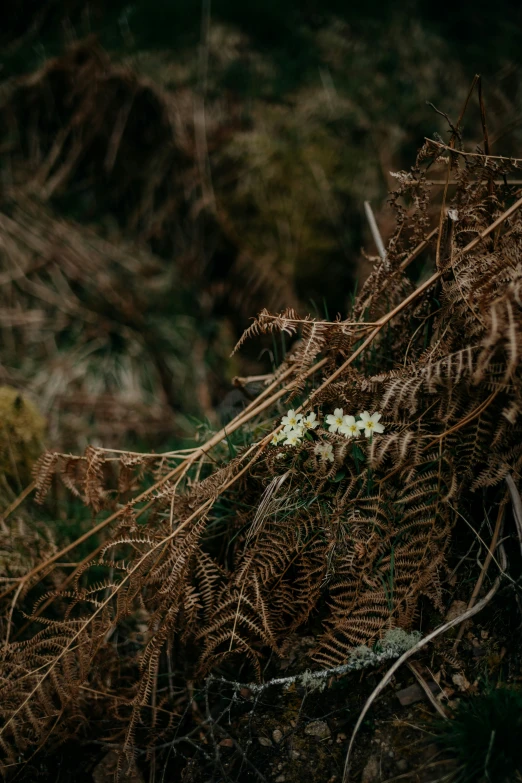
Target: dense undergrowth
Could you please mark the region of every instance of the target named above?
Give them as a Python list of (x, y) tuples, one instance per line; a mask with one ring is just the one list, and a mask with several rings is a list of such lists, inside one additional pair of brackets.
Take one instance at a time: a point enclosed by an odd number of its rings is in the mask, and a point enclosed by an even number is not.
[[(289, 2), (274, 40), (270, 2), (253, 23), (233, 4), (202, 7), (174, 44), (167, 24), (140, 3), (91, 18), (73, 1), (65, 18), (67, 48), (51, 23), (61, 4), (44, 5), (30, 30), (14, 14), (15, 40), (7, 47), (0, 98), (1, 229), (0, 314), (0, 507), (1, 635), (0, 696), (2, 771), (7, 778), (46, 779), (58, 774), (47, 759), (114, 751), (123, 780), (136, 763), (152, 780), (248, 780), (277, 778), (275, 732), (285, 727), (286, 780), (300, 780), (311, 747), (322, 765), (341, 777), (347, 739), (373, 679), (360, 673), (383, 664), (442, 622), (453, 598), (468, 602), (477, 578), (489, 588), (508, 549), (510, 568), (503, 576), (502, 626), (476, 681), (461, 687), (469, 697), (491, 675), (516, 685), (521, 663), (502, 627), (520, 618), (520, 555), (505, 477), (520, 481), (521, 217), (518, 107), (518, 70), (513, 58), (514, 32), (491, 66), (486, 119), (481, 87), (456, 125), (424, 102), (428, 98), (457, 117), (467, 94), (464, 59), (425, 19), (402, 13), (369, 23), (337, 8), (309, 14)], [(494, 744), (496, 730), (472, 696), (469, 708), (452, 703), (454, 719), (442, 748), (472, 741), (477, 724), (490, 745), (471, 769), (461, 755), (454, 780), (480, 780), (491, 768), (517, 781), (512, 741)], [(463, 683), (472, 642), (440, 638), (433, 651), (442, 681)], [(359, 252), (370, 237), (360, 204), (395, 188), (388, 206), (376, 211), (387, 249), (381, 258)], [(372, 437), (356, 423), (380, 413), (380, 425)], [(282, 430), (294, 411), (308, 419), (309, 427)], [(403, 171), (428, 128), (433, 128), (411, 171)], [(253, 312), (260, 312), (231, 357), (233, 347)], [(31, 485), (30, 468), (46, 439), (51, 448), (38, 460)], [(342, 730), (332, 749), (327, 728)]]
[[(361, 660), (355, 669), (377, 662), (391, 631), (430, 630), (420, 625), (420, 605), (445, 613), (445, 583), (452, 530), (483, 515), (494, 524), (493, 553), (502, 524), (508, 533), (506, 475), (518, 482), (522, 457), (520, 368), (522, 200), (517, 185), (510, 185), (521, 161), (464, 150), (458, 122), (453, 126), (449, 145), (427, 140), (412, 171), (396, 173), (398, 188), (390, 199), (396, 215), (396, 229), (345, 319), (301, 318), (292, 307), (274, 315), (264, 309), (244, 336), (285, 333), (295, 338), (286, 357), (246, 408), (221, 429), (189, 448), (146, 454), (89, 446), (82, 457), (50, 450), (41, 457), (34, 471), (38, 503), (59, 483), (93, 514), (90, 526), (77, 541), (39, 560), (25, 576), (6, 583), (3, 657), (1, 675), (1, 743), (8, 769), (30, 759), (35, 747), (75, 737), (108, 742), (120, 752), (120, 768), (142, 752), (155, 764), (185, 742), (179, 764), (218, 769), (222, 718), (253, 681), (262, 681), (305, 638), (310, 639), (299, 668), (319, 668), (339, 676), (338, 666)], [(435, 224), (427, 173), (438, 167), (449, 182)], [(239, 764), (252, 772), (248, 752), (232, 741)], [(227, 708), (222, 692), (213, 693), (217, 676), (231, 692)], [(423, 252), (426, 260), (421, 276), (411, 274), (412, 264)], [(308, 419), (308, 429), (299, 428), (300, 412)]]

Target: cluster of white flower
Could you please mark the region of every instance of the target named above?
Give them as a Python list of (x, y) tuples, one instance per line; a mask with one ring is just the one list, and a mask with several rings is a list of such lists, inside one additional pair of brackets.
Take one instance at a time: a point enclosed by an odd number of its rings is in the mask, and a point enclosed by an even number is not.
[[(363, 429), (365, 435), (368, 439), (375, 433), (384, 433), (384, 426), (378, 422), (381, 418), (381, 413), (374, 413), (370, 415), (368, 411), (358, 414), (358, 419), (351, 415), (345, 415), (342, 408), (336, 408), (333, 414), (327, 415), (325, 421), (330, 432), (343, 434), (347, 438), (356, 438)], [(301, 441), (306, 431), (315, 429), (320, 423), (315, 413), (311, 412), (304, 415), (291, 409), (282, 418), (281, 422), (283, 429), (279, 432), (274, 434), (271, 441), (272, 445), (277, 445), (281, 443), (288, 446), (297, 446)], [(315, 445), (314, 452), (325, 462), (334, 460), (333, 448), (330, 443), (321, 442)]]
[(384, 426), (380, 424), (381, 414), (377, 412), (370, 415), (368, 411), (358, 414), (359, 418), (357, 421), (354, 415), (345, 415), (342, 408), (336, 408), (333, 413), (326, 417), (326, 422), (330, 432), (343, 434), (348, 438), (356, 438), (362, 429), (366, 437), (369, 438), (374, 434), (384, 432)]
[(276, 445), (282, 442), (284, 445), (295, 446), (301, 441), (306, 431), (315, 429), (319, 424), (315, 413), (311, 412), (305, 415), (298, 413), (290, 409), (282, 419), (283, 430), (273, 435), (271, 443)]

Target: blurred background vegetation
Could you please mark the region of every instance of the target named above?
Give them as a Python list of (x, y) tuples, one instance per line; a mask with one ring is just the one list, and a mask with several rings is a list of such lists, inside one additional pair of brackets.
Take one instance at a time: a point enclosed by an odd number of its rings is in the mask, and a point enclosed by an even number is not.
[[(1, 203), (0, 286), (0, 385), (16, 392), (3, 395), (12, 406), (13, 425), (1, 436), (14, 443), (21, 394), (47, 419), (47, 444), (76, 451), (91, 443), (105, 446), (161, 448), (194, 434), (195, 420), (215, 426), (234, 413), (246, 397), (230, 383), (233, 376), (267, 372), (280, 357), (281, 346), (255, 343), (235, 358), (228, 357), (238, 336), (261, 307), (295, 306), (301, 313), (347, 314), (356, 284), (367, 275), (375, 249), (364, 219), (363, 200), (371, 200), (384, 238), (393, 230), (385, 196), (395, 183), (390, 173), (410, 166), (424, 137), (447, 134), (448, 124), (435, 107), (456, 120), (475, 72), (482, 73), (491, 143), (505, 154), (519, 153), (522, 130), (522, 7), (507, 0), (491, 3), (463, 1), (450, 11), (426, 1), (356, 5), (336, 0), (262, 0), (246, 3), (235, 0), (138, 0), (133, 3), (78, 0), (19, 0), (11, 3), (1, 31), (0, 146)], [(467, 113), (464, 135), (470, 145), (482, 140), (478, 106)], [(42, 442), (40, 418), (34, 419), (38, 432), (23, 434), (26, 443)]]

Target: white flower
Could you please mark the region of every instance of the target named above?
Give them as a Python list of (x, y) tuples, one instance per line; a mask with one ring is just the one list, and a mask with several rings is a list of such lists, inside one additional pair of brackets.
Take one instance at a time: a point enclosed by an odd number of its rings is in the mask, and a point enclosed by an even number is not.
[(286, 434), (282, 431), (278, 432), (280, 433), (274, 433), (271, 440), (271, 445), (278, 445), (286, 436)]
[(334, 410), (334, 414), (329, 414), (326, 418), (326, 422), (329, 428), (329, 431), (333, 433), (337, 432), (343, 423), (343, 408), (338, 408)]
[(286, 440), (284, 441), (284, 445), (295, 446), (300, 443), (302, 435), (302, 429), (294, 429), (285, 433)]
[(314, 412), (310, 412), (310, 413), (306, 415), (303, 419), (301, 423), (304, 429), (314, 429), (319, 426), (319, 422)]
[(348, 438), (356, 437), (359, 433), (359, 428), (356, 421), (354, 416), (348, 415), (344, 415), (342, 424), (339, 428), (339, 432), (343, 434)]
[(284, 427), (284, 431), (288, 432), (296, 428), (299, 423), (301, 422), (303, 417), (302, 414), (298, 414), (292, 409), (287, 411), (287, 415), (282, 417), (282, 423)]
[(324, 462), (328, 461), (334, 461), (333, 448), (331, 444), (327, 443), (317, 443), (314, 449), (314, 453), (320, 456)]
[(373, 433), (380, 433), (384, 432), (384, 426), (378, 423), (381, 418), (381, 414), (376, 412), (371, 415), (366, 411), (359, 415), (361, 420), (357, 422), (357, 426), (360, 430), (364, 429), (364, 433), (367, 438), (371, 437)]

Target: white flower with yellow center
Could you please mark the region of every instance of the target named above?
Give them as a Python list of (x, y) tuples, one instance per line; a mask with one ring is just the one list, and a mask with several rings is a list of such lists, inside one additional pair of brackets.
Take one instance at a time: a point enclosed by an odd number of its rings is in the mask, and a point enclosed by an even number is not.
[(284, 445), (293, 446), (298, 445), (301, 441), (302, 433), (302, 429), (294, 429), (285, 433), (285, 438)]
[(318, 455), (324, 462), (330, 461), (332, 462), (334, 461), (333, 448), (331, 444), (327, 443), (318, 443), (314, 449), (314, 453)]
[(286, 436), (286, 434), (282, 431), (278, 432), (280, 433), (274, 433), (271, 440), (271, 445), (278, 445)]
[(353, 438), (358, 436), (360, 430), (354, 416), (350, 415), (344, 415), (342, 424), (339, 428), (339, 432), (343, 434), (348, 438)]
[(369, 438), (375, 433), (380, 433), (384, 432), (384, 426), (378, 422), (381, 418), (381, 414), (376, 412), (371, 415), (366, 411), (360, 414), (360, 421), (357, 422), (357, 427), (362, 430), (364, 429), (364, 433), (367, 438)]
[(319, 426), (319, 422), (314, 412), (310, 412), (303, 418), (301, 423), (304, 429), (314, 429)]
[(303, 418), (302, 414), (297, 413), (292, 409), (287, 411), (287, 415), (282, 417), (282, 422), (285, 432), (288, 432), (294, 429), (299, 425)]
[(334, 410), (334, 414), (329, 414), (326, 418), (326, 422), (328, 426), (330, 432), (335, 433), (339, 430), (343, 423), (343, 408), (338, 408)]

